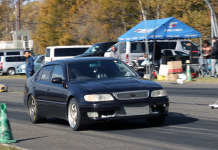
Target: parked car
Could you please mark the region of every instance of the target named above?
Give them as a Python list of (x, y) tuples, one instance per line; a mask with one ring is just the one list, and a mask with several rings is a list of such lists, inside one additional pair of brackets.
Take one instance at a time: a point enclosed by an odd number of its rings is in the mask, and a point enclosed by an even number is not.
[(82, 54), (77, 56), (79, 57), (83, 57), (98, 56), (104, 56), (104, 53), (111, 47), (115, 44), (117, 43), (115, 42), (100, 42), (102, 43), (97, 43), (93, 45)]
[(0, 56), (0, 74), (7, 73), (9, 75), (14, 75), (16, 73), (15, 69), (21, 64), (23, 64), (26, 60), (27, 59), (23, 56), (19, 56), (18, 55), (14, 56)]
[[(43, 64), (44, 60), (44, 55), (39, 55), (34, 57), (33, 56), (34, 62), (34, 71), (36, 72), (44, 63)], [(23, 63), (19, 65), (16, 69), (16, 74), (26, 74), (26, 63)]]
[(73, 130), (78, 130), (85, 124), (101, 121), (106, 121), (118, 119), (145, 118), (152, 124), (159, 124), (163, 123), (168, 113), (169, 100), (165, 89), (159, 84), (153, 81), (144, 79), (139, 76), (127, 65), (118, 59), (101, 57), (81, 57), (79, 58), (58, 60), (47, 63), (36, 72), (32, 77), (28, 79), (25, 85), (24, 96), (24, 105), (27, 107), (32, 123), (37, 123), (49, 117), (61, 118), (68, 120), (69, 124)]
[(90, 45), (78, 45), (76, 46), (51, 46), (46, 48), (45, 53), (45, 63), (56, 60), (61, 59), (73, 58), (74, 57), (83, 53), (89, 48), (92, 46)]
[[(118, 48), (118, 52), (120, 53), (120, 58), (130, 66), (134, 66), (133, 65), (134, 60), (138, 60), (136, 59), (143, 56), (142, 55), (145, 53), (145, 41), (138, 41), (132, 42), (128, 41), (126, 42), (119, 42), (116, 44)], [(190, 55), (190, 51), (193, 50), (199, 54), (200, 54), (199, 48), (198, 48), (196, 44), (191, 41), (185, 40), (157, 40), (156, 42), (159, 47), (163, 50), (164, 49), (169, 49), (182, 52), (187, 54)], [(152, 53), (154, 48), (154, 41), (148, 41), (149, 54), (150, 53)], [(107, 57), (111, 56), (110, 55), (110, 48), (105, 54), (104, 56)], [(187, 43), (190, 43), (190, 46), (187, 45)], [(194, 56), (197, 57), (199, 56)]]

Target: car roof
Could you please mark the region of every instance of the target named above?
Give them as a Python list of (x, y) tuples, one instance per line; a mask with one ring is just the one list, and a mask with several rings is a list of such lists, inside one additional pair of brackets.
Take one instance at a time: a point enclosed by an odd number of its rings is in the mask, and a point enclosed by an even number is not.
[(50, 46), (46, 48), (88, 48), (92, 46), (93, 45), (74, 45), (72, 46)]
[(102, 42), (93, 44), (94, 45), (107, 44), (116, 44), (118, 42)]
[[(189, 40), (183, 39), (177, 39), (179, 40), (174, 39), (172, 40), (148, 40), (148, 42), (155, 42), (153, 41), (160, 42), (181, 42), (179, 41), (183, 42), (186, 41), (184, 42), (188, 41), (186, 42), (192, 42), (192, 43), (194, 42)], [(145, 42), (143, 41), (128, 41), (131, 42)], [(125, 41), (120, 41), (123, 42)]]
[(64, 59), (56, 60), (46, 63), (46, 65), (56, 64), (63, 63), (70, 63), (74, 62), (72, 63), (81, 62), (92, 61), (96, 61), (111, 60), (119, 60), (119, 59), (108, 57), (76, 57), (78, 58), (74, 58)]
[(24, 51), (26, 50), (18, 49), (0, 49), (0, 52), (4, 52), (17, 51)]

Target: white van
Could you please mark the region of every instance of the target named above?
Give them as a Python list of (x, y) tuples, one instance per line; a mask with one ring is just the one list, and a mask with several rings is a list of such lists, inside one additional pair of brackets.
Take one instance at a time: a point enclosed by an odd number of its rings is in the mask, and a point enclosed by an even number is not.
[(83, 53), (89, 48), (93, 45), (77, 45), (75, 46), (51, 46), (46, 48), (45, 53), (45, 63), (55, 60), (60, 59), (72, 58), (77, 55), (79, 55)]
[(17, 56), (0, 56), (0, 74), (7, 73), (9, 75), (13, 75), (17, 72), (15, 70), (19, 65), (24, 63), (25, 61), (26, 63), (26, 58), (24, 56), (20, 56), (16, 55)]
[[(125, 62), (130, 66), (134, 65), (133, 64), (133, 60), (137, 60), (137, 58), (142, 57), (145, 52), (145, 41), (128, 41), (126, 42), (119, 42), (116, 44), (114, 45), (117, 47), (120, 54), (120, 59)], [(180, 51), (189, 55), (192, 48), (192, 50), (195, 49), (199, 54), (199, 49), (196, 44), (191, 41), (187, 40), (156, 40), (157, 45), (160, 46), (161, 49), (169, 49), (173, 50)], [(149, 53), (152, 53), (154, 48), (154, 41), (148, 41)], [(110, 48), (105, 54), (104, 56), (106, 57), (110, 57), (110, 52), (109, 54)], [(186, 44), (191, 42), (191, 46), (187, 46)]]

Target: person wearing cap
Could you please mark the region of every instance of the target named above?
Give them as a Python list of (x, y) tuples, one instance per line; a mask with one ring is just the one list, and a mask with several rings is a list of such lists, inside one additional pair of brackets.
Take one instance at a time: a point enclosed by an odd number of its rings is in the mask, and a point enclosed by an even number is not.
[(212, 69), (211, 70), (211, 77), (215, 77), (215, 70), (217, 74), (218, 72), (218, 44), (217, 37), (214, 37), (212, 40), (212, 41), (214, 44), (212, 51), (210, 55)]
[(34, 60), (32, 56), (31, 58), (31, 53), (29, 52), (25, 52), (26, 62), (26, 72), (27, 78), (31, 77), (34, 73)]

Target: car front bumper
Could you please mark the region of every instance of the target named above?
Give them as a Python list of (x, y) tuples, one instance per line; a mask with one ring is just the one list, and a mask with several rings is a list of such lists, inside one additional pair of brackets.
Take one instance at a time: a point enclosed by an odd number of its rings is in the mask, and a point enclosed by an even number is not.
[(25, 74), (27, 72), (25, 71), (27, 70), (23, 69), (18, 68), (17, 70), (16, 68), (16, 74)]
[(86, 123), (98, 121), (103, 121), (116, 120), (125, 119), (147, 117), (163, 116), (167, 116), (168, 115), (169, 101), (167, 97), (162, 97), (164, 98), (155, 99), (154, 98), (152, 102), (146, 101), (120, 101), (112, 103), (103, 104), (96, 104), (84, 105), (80, 105), (80, 110), (82, 121)]

